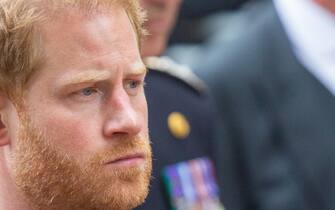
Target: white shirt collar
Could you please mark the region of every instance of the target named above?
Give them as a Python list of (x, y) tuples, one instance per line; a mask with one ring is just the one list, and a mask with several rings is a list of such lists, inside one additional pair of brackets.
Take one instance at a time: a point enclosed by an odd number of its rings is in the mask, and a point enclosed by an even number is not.
[(296, 48), (305, 51), (312, 51), (316, 53), (325, 53), (335, 51), (335, 15), (318, 5), (312, 0), (274, 0), (275, 4), (277, 10), (281, 20), (285, 27), (291, 40)]
[(302, 64), (331, 91), (335, 96), (335, 15), (318, 5), (312, 0), (274, 0), (275, 6), (278, 13), (279, 17), (292, 44), (294, 52)]

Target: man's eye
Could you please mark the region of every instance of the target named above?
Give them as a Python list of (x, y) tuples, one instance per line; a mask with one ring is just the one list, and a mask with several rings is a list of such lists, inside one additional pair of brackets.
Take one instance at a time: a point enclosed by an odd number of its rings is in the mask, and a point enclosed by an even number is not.
[(80, 91), (80, 94), (84, 96), (90, 96), (98, 92), (95, 88), (89, 87), (90, 88), (86, 88)]
[(141, 83), (140, 81), (135, 81), (131, 80), (133, 81), (129, 81), (128, 86), (128, 88), (133, 89), (137, 88)]
[(76, 100), (77, 101), (90, 101), (95, 99), (97, 99), (95, 98), (102, 94), (101, 93), (97, 88), (93, 87), (88, 87), (79, 90), (71, 94), (72, 99)]
[(144, 82), (140, 80), (128, 80), (125, 85), (125, 89), (127, 90), (128, 94), (132, 95), (136, 95), (141, 89), (144, 85)]

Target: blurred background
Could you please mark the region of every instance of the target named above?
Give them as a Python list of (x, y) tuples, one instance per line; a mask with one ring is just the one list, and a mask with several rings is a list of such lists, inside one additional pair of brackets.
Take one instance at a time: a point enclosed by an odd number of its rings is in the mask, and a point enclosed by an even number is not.
[[(221, 199), (227, 210), (335, 210), (335, 204), (335, 142), (335, 99), (335, 0), (183, 0), (176, 24), (169, 40), (167, 48), (162, 55), (168, 57), (178, 63), (189, 67), (208, 87), (208, 92), (212, 94), (218, 110), (215, 114), (221, 118), (222, 123), (218, 123), (218, 129), (223, 135), (213, 142), (216, 166), (221, 194)], [(147, 0), (161, 6), (181, 2), (176, 0)], [(165, 98), (172, 88), (161, 87), (166, 91), (158, 96)], [(172, 103), (178, 103), (182, 97), (176, 97), (173, 92)], [(196, 110), (193, 115), (204, 114), (206, 110)], [(183, 153), (190, 150), (182, 150), (177, 149), (173, 151)], [(188, 109), (192, 109), (195, 104), (188, 104)]]
[(262, 7), (267, 0), (183, 0), (182, 3), (180, 13), (178, 17), (176, 25), (171, 35), (169, 42), (169, 46), (165, 54), (167, 55), (179, 63), (187, 65), (195, 71), (201, 71), (199, 65), (202, 67), (203, 57), (210, 51), (214, 51), (218, 48), (223, 48), (229, 51), (229, 47), (233, 47), (231, 43), (238, 39), (253, 23), (258, 15), (262, 12)]

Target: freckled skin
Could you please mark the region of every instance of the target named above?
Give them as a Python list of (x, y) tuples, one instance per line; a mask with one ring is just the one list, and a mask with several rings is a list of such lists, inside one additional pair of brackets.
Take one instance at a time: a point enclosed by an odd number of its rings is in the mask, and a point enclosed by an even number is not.
[[(13, 105), (7, 111), (6, 127), (8, 125), (11, 142), (6, 148), (5, 158), (0, 158), (1, 161), (8, 160), (10, 175), (5, 178), (16, 183), (17, 187), (9, 189), (14, 198), (21, 207), (11, 207), (11, 210), (26, 209), (60, 209), (64, 210), (107, 209), (115, 209), (122, 210), (131, 209), (143, 202), (148, 192), (148, 187), (151, 171), (151, 151), (149, 142), (147, 122), (147, 106), (143, 88), (145, 69), (140, 56), (135, 33), (126, 13), (121, 7), (115, 6), (112, 10), (86, 16), (75, 9), (66, 9), (44, 23), (38, 25), (45, 57), (43, 65), (29, 80), (24, 97), (24, 110), (16, 110)], [(131, 164), (106, 164), (125, 156), (134, 154), (141, 158)], [(79, 75), (79, 82), (70, 82)]]
[[(130, 64), (141, 61), (137, 46), (134, 32), (130, 24), (123, 11), (119, 11), (123, 17), (122, 21), (103, 16), (82, 21), (81, 17), (74, 13), (64, 17), (58, 21), (48, 25), (48, 27), (42, 27), (42, 33), (43, 43), (46, 49), (47, 62), (39, 74), (34, 76), (30, 82), (34, 84), (29, 87), (29, 91), (27, 95), (28, 100), (27, 103), (34, 103), (29, 107), (34, 107), (33, 114), (37, 116), (41, 125), (52, 125), (51, 128), (55, 127), (67, 135), (73, 133), (79, 134), (72, 141), (73, 145), (83, 144), (82, 140), (95, 139), (102, 139), (99, 142), (89, 141), (85, 147), (92, 149), (98, 144), (102, 145), (113, 143), (105, 140), (107, 137), (102, 136), (103, 123), (109, 119), (111, 124), (115, 122), (112, 120), (121, 121), (127, 117), (136, 120), (136, 132), (140, 131), (146, 134), (147, 130), (146, 125), (147, 111), (145, 98), (142, 91), (137, 97), (129, 97), (123, 89), (123, 82), (130, 70)], [(111, 100), (108, 103), (104, 100), (94, 100), (88, 104), (84, 103), (74, 103), (59, 97), (53, 92), (54, 88), (53, 84), (57, 82), (54, 78), (70, 77), (82, 71), (96, 69), (112, 71), (110, 82), (109, 94), (119, 101)], [(114, 104), (120, 103), (127, 107), (119, 112), (112, 109)], [(71, 19), (73, 23), (67, 27), (62, 26), (67, 19)], [(116, 117), (122, 114), (121, 111), (132, 112), (133, 115)], [(71, 148), (66, 148), (73, 153), (80, 152), (81, 149)], [(129, 27), (119, 27), (119, 25), (126, 25)], [(69, 142), (66, 141), (61, 143), (67, 144)], [(89, 138), (83, 138), (83, 136), (89, 136)], [(95, 31), (101, 33), (92, 33)], [(69, 34), (75, 34), (70, 37)], [(82, 49), (91, 49), (86, 51)], [(115, 117), (109, 117), (114, 114)], [(66, 138), (60, 138), (61, 141)], [(44, 110), (47, 106), (48, 110)]]

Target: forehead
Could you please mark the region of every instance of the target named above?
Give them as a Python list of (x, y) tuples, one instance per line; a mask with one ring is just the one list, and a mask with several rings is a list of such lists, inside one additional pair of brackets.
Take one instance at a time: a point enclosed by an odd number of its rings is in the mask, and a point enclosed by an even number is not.
[(130, 59), (134, 59), (138, 54), (138, 49), (135, 31), (130, 21), (126, 12), (121, 6), (115, 5), (107, 11), (102, 11), (91, 13), (84, 13), (78, 9), (74, 8), (68, 8), (50, 17), (44, 22), (39, 25), (41, 41), (41, 45), (44, 51), (45, 59), (50, 64), (61, 61), (65, 64), (68, 59), (74, 62), (78, 59), (84, 59), (82, 58), (93, 59), (100, 56), (107, 55), (114, 57), (122, 57)]

